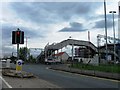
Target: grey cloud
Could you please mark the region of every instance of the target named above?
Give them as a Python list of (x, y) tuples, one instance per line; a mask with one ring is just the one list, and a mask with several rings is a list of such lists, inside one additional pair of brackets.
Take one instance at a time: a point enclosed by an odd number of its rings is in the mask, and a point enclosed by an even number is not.
[(77, 28), (82, 28), (83, 27), (82, 24), (83, 23), (73, 22), (69, 24), (71, 25), (69, 26)]
[(20, 28), (21, 31), (24, 31), (26, 37), (27, 36), (32, 37), (32, 38), (39, 37), (44, 37), (40, 34), (38, 34), (38, 32), (34, 30), (32, 30), (29, 28), (24, 27), (20, 27), (18, 25), (18, 27), (16, 26), (11, 25), (7, 24), (6, 25), (2, 25), (2, 37), (3, 39), (7, 39), (11, 37), (12, 31), (17, 31), (15, 30), (19, 27)]
[(42, 23), (49, 23), (58, 21), (63, 20), (70, 20), (72, 17), (76, 15), (82, 17), (86, 17), (87, 15), (87, 17), (91, 15), (91, 13), (94, 14), (95, 10), (101, 6), (103, 4), (99, 2), (95, 3), (96, 2), (49, 2), (45, 3), (41, 2), (33, 2), (29, 3), (27, 2), (19, 3), (15, 2), (17, 3), (11, 3), (11, 7), (17, 15), (23, 19), (33, 21), (31, 22)]
[(87, 30), (88, 29), (84, 29), (83, 25), (81, 24), (83, 23), (74, 22), (70, 23), (70, 25), (72, 27), (65, 27), (62, 29), (58, 31), (60, 32), (82, 32)]
[[(105, 18), (104, 14), (102, 15), (98, 15), (89, 17), (89, 20), (92, 20), (103, 19)], [(112, 14), (108, 14), (106, 15), (107, 19), (108, 20), (112, 20), (113, 18)], [(114, 14), (114, 19), (118, 19), (118, 15), (116, 14)]]
[[(105, 28), (105, 20), (102, 20), (95, 22), (95, 26), (92, 28)], [(113, 21), (111, 20), (107, 20), (107, 28), (112, 28), (113, 24)]]
[[(13, 26), (8, 24), (4, 25), (2, 25), (2, 46), (7, 46), (5, 45), (10, 46), (12, 43), (12, 31), (16, 31), (17, 27), (18, 28), (17, 26)], [(26, 36), (32, 38), (30, 39), (34, 38), (43, 37), (45, 36), (41, 35), (41, 33), (38, 33), (38, 32), (34, 30), (30, 30), (29, 28), (23, 27), (19, 27), (21, 29), (19, 30), (24, 31), (25, 38)]]

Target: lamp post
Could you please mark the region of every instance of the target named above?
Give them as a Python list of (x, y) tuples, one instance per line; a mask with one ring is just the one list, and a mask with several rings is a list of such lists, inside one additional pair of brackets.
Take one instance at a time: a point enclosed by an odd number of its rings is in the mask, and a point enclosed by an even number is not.
[(106, 0), (104, 0), (104, 9), (105, 21), (105, 32), (106, 44), (106, 59), (107, 61), (108, 54), (108, 50), (107, 47), (108, 49), (107, 42), (107, 20), (106, 16), (107, 18), (106, 13)]
[(115, 52), (116, 53), (115, 47), (116, 49), (115, 40), (115, 33), (114, 20), (114, 13), (116, 13), (116, 11), (111, 11), (108, 13), (112, 13), (113, 19), (113, 29), (114, 41), (114, 64), (116, 60)]
[(31, 37), (26, 37), (26, 60), (27, 58), (27, 53), (28, 55), (27, 50), (27, 42), (28, 38), (29, 38)]

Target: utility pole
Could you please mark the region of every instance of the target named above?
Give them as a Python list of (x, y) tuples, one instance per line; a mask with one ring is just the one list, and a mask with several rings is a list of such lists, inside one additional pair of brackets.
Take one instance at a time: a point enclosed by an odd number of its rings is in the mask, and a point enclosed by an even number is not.
[(114, 13), (116, 13), (116, 11), (111, 11), (108, 13), (112, 13), (113, 19), (113, 30), (114, 42), (114, 64), (116, 61), (116, 55), (115, 57), (116, 52), (116, 48), (115, 41), (115, 32), (114, 19)]
[(104, 7), (105, 19), (105, 33), (106, 39), (105, 37), (106, 41), (106, 61), (107, 59), (108, 55), (108, 51), (107, 47), (108, 49), (107, 44), (107, 25), (106, 12), (106, 4), (105, 0), (104, 1)]

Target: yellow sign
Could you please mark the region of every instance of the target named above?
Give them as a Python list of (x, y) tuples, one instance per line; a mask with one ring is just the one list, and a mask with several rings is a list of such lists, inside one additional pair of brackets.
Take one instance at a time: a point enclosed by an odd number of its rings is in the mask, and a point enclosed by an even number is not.
[(16, 70), (18, 71), (22, 71), (22, 66), (16, 65)]
[(16, 64), (16, 72), (19, 73), (20, 72), (21, 74), (22, 68), (22, 60), (18, 60)]

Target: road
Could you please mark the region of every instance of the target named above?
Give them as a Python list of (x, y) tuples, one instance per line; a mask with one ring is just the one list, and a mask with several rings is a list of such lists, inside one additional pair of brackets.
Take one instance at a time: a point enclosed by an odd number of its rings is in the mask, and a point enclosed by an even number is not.
[(37, 76), (41, 79), (45, 80), (51, 83), (60, 86), (58, 87), (67, 88), (118, 88), (119, 84), (118, 86), (118, 81), (108, 79), (104, 79), (95, 77), (82, 75), (78, 74), (74, 74), (60, 71), (56, 71), (54, 70), (48, 69), (49, 66), (48, 65), (36, 64), (24, 64), (23, 66), (23, 70), (29, 72), (30, 72)]
[(2, 66), (5, 66), (5, 63), (2, 64), (1, 60), (0, 62), (0, 90), (2, 89), (2, 87), (6, 88), (10, 88), (8, 85), (8, 84), (4, 79), (2, 76), (1, 70), (2, 72)]

